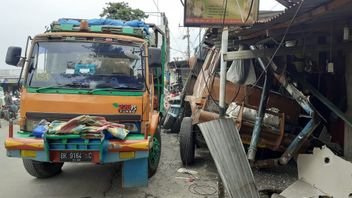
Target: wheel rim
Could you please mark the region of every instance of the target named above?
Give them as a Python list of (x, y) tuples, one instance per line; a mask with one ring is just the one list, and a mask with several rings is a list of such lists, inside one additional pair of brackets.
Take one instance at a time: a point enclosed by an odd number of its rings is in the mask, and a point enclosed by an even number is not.
[(150, 161), (150, 165), (153, 167), (156, 167), (158, 164), (160, 157), (160, 143), (156, 137), (155, 136), (154, 134), (153, 141), (153, 145), (150, 151), (149, 157)]

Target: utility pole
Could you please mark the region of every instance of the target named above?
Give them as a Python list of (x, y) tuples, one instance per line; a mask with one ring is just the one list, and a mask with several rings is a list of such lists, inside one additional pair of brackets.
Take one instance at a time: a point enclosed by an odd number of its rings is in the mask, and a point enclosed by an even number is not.
[(187, 39), (187, 57), (189, 61), (191, 55), (190, 54), (190, 38), (189, 27), (187, 27), (186, 30), (187, 34), (185, 36)]
[(190, 57), (191, 59), (191, 48), (189, 38), (190, 37), (189, 32), (189, 27), (187, 27), (186, 30), (186, 35), (185, 35), (181, 38), (183, 39), (187, 38), (187, 52), (186, 52), (188, 60)]

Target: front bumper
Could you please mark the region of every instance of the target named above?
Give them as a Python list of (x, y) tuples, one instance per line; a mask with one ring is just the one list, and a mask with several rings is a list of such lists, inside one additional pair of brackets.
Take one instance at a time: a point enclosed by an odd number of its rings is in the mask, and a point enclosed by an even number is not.
[(90, 163), (105, 163), (122, 162), (122, 187), (143, 187), (148, 185), (148, 165), (149, 149), (152, 144), (152, 137), (144, 138), (144, 134), (129, 134), (125, 140), (109, 139), (105, 139), (101, 140), (97, 139), (91, 140), (72, 137), (65, 137), (59, 136), (55, 137), (34, 138), (22, 133), (17, 133), (14, 137), (10, 137), (5, 140), (5, 147), (7, 150), (7, 156), (28, 159), (45, 162), (62, 162), (60, 159), (60, 154), (67, 152), (89, 152), (92, 157)]
[(27, 137), (19, 137), (7, 138), (5, 141), (5, 147), (7, 150), (7, 157), (14, 157), (30, 159), (45, 162), (60, 162), (59, 155), (61, 151), (79, 151), (92, 153), (92, 163), (110, 163), (143, 158), (148, 158), (150, 142), (150, 136), (146, 139), (144, 138), (144, 134), (134, 134), (127, 136), (126, 140), (109, 139), (90, 141), (81, 139), (81, 141), (76, 141), (80, 139), (69, 138), (55, 139), (56, 140), (51, 139)]

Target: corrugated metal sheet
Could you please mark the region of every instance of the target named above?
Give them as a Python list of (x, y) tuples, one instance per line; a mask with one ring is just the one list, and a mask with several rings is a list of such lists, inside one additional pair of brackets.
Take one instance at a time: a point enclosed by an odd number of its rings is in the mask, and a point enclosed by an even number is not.
[(295, 4), (291, 7), (288, 8), (281, 13), (271, 18), (267, 18), (266, 20), (261, 20), (256, 23), (251, 27), (238, 32), (238, 33), (234, 35), (246, 35), (252, 32), (263, 30), (267, 29), (275, 25), (286, 22), (290, 21), (294, 16), (297, 10), (300, 5), (300, 3), (302, 3), (301, 7), (296, 15), (299, 16), (308, 12), (318, 7), (327, 3), (331, 2), (333, 0), (305, 0)]
[(283, 13), (285, 11), (281, 10), (283, 11), (259, 11), (258, 22), (264, 22), (269, 20), (276, 16), (277, 16)]
[[(256, 23), (249, 27), (240, 27), (236, 26), (230, 27), (229, 40), (232, 36), (236, 38), (240, 36), (248, 35), (254, 32), (269, 29), (273, 26), (282, 23), (287, 22), (291, 20), (295, 14), (300, 3), (303, 3), (297, 15), (299, 16), (308, 12), (318, 7), (333, 1), (334, 0), (308, 0), (300, 1), (296, 0), (294, 1), (289, 1), (292, 6), (288, 8), (281, 12), (276, 12), (268, 13), (262, 12), (262, 16), (259, 15), (259, 19)], [(221, 29), (215, 28), (219, 30), (215, 31), (213, 29), (209, 29), (207, 33), (208, 38), (208, 42), (212, 43), (216, 43), (220, 42), (221, 38)]]
[[(271, 18), (270, 18), (266, 21), (262, 21), (255, 23), (257, 24), (266, 23), (270, 22), (275, 24), (291, 20), (300, 4), (302, 3), (302, 5), (299, 11), (298, 12), (297, 16), (299, 16), (322, 5), (332, 1), (333, 0), (306, 0), (304, 1), (300, 1), (292, 6), (286, 9), (281, 13)], [(252, 26), (255, 27), (256, 25)]]
[(230, 197), (237, 198), (259, 198), (257, 189), (249, 163), (238, 132), (232, 119), (219, 119), (203, 123), (198, 125), (206, 141), (208, 147), (215, 162), (217, 169)]

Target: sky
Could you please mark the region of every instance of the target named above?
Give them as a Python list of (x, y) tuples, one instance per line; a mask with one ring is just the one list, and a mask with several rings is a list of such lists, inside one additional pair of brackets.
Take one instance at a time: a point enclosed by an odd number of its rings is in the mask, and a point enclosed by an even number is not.
[[(5, 60), (6, 53), (8, 46), (18, 46), (24, 48), (28, 36), (32, 36), (45, 31), (45, 27), (50, 25), (51, 22), (61, 18), (98, 18), (104, 7), (107, 2), (122, 2), (118, 0), (34, 0), (2, 0), (0, 10), (0, 25), (1, 29), (0, 34), (0, 69), (9, 69), (14, 68), (6, 65)], [(171, 42), (171, 55), (172, 59), (177, 58), (181, 59), (185, 57), (187, 46), (186, 40), (183, 38), (186, 33), (186, 28), (183, 27), (183, 7), (180, 0), (124, 0), (133, 8), (138, 8), (146, 12), (164, 12), (168, 18), (171, 32), (170, 38)], [(260, 10), (279, 10), (284, 8), (274, 0), (261, 0), (260, 5)], [(199, 37), (199, 28), (190, 28), (190, 32), (191, 52), (198, 45)], [(147, 22), (157, 23), (160, 21), (151, 14)]]

